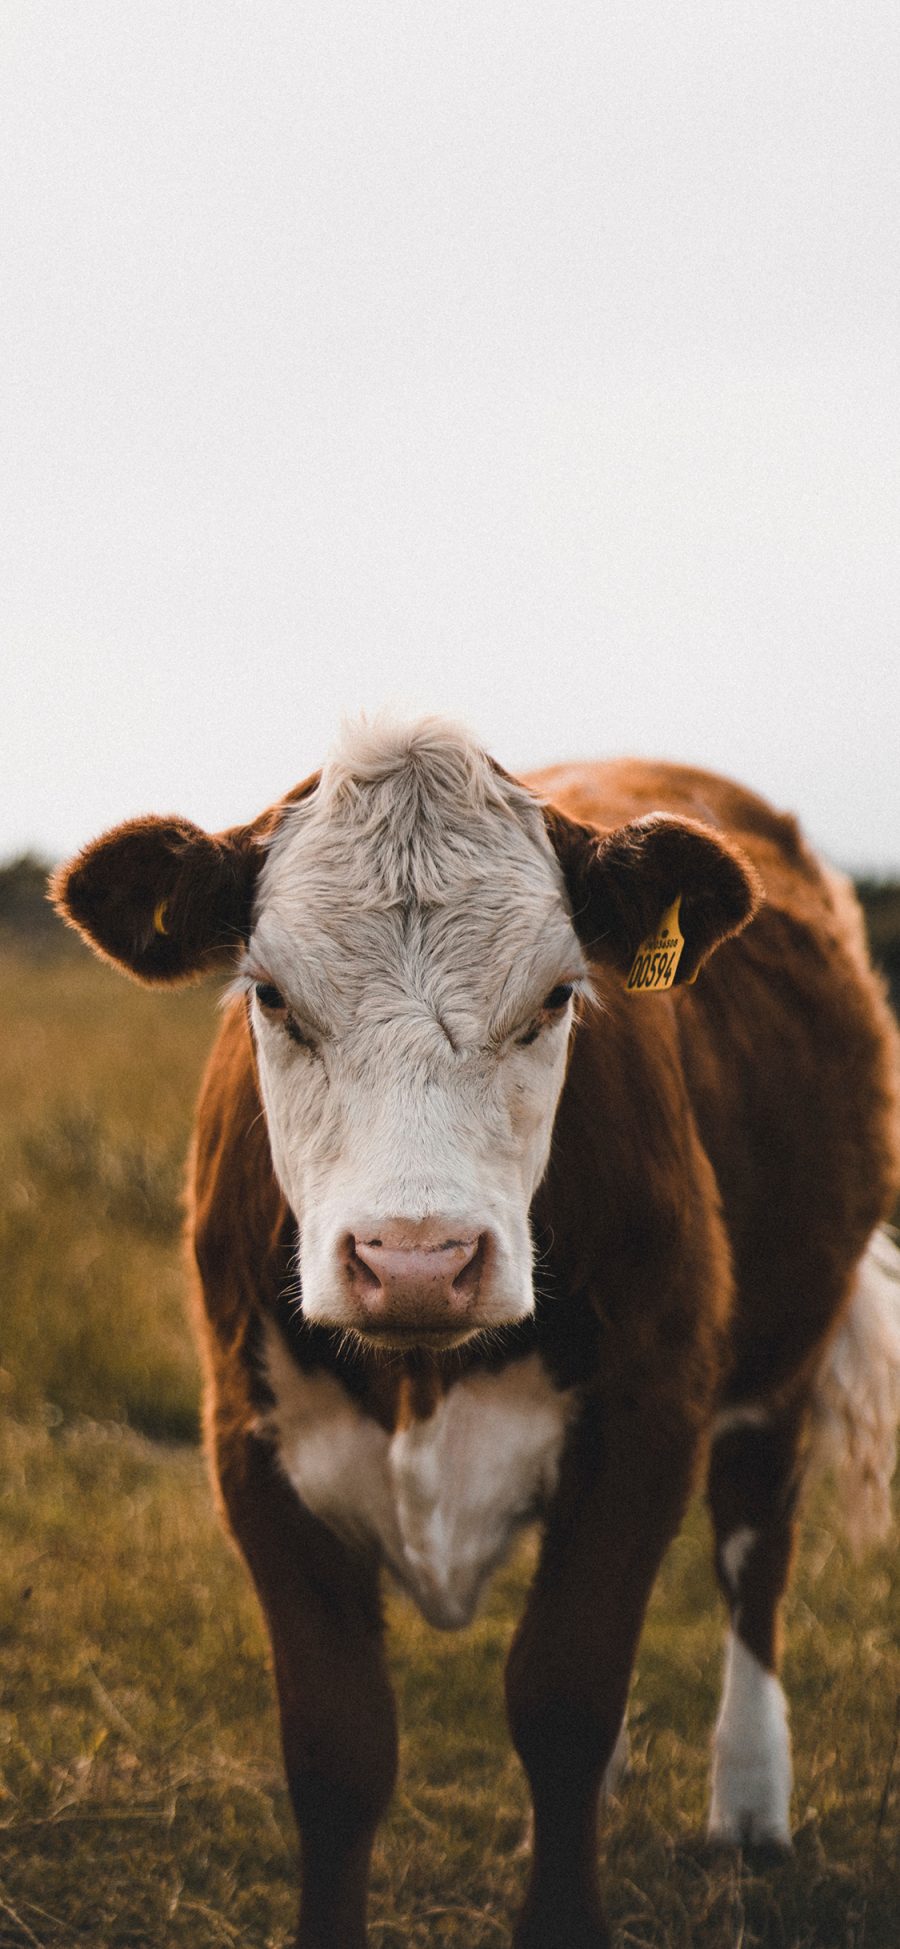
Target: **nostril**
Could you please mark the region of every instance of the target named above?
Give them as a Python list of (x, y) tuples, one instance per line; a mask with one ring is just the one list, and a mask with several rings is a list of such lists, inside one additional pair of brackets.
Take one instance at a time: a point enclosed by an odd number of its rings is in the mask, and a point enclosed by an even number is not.
[[(352, 1280), (362, 1292), (373, 1294), (380, 1292), (382, 1288), (382, 1283), (375, 1270), (360, 1253), (357, 1247), (357, 1241), (352, 1235), (348, 1235), (345, 1244), (347, 1268)], [(366, 1246), (375, 1247), (380, 1246), (380, 1241), (362, 1241), (364, 1253)]]
[(469, 1296), (475, 1293), (480, 1282), (485, 1258), (485, 1235), (483, 1234), (471, 1245), (470, 1256), (452, 1281), (453, 1292), (464, 1296)]

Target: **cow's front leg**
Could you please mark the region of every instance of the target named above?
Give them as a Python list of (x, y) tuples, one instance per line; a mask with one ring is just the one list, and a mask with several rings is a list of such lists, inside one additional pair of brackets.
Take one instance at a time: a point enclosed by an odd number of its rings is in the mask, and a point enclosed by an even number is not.
[(537, 1574), (507, 1666), (507, 1700), (512, 1735), (529, 1779), (534, 1807), (534, 1840), (531, 1879), (514, 1939), (515, 1949), (605, 1949), (608, 1939), (597, 1879), (597, 1814), (601, 1785), (622, 1727), (630, 1675), (647, 1600), (664, 1550), (678, 1526), (692, 1481), (696, 1436), (685, 1426), (661, 1425), (634, 1408), (605, 1415), (593, 1401), (587, 1405), (567, 1450)]
[(231, 1523), (250, 1566), (263, 1607), (272, 1647), (287, 1779), (300, 1837), (301, 1899), (296, 1949), (365, 1949), (368, 1880), (372, 1841), (393, 1789), (397, 1757), (396, 1711), (385, 1666), (378, 1574), (374, 1562), (352, 1550), (307, 1511), (278, 1470), (270, 1446), (250, 1436), (236, 1468), (232, 1457), (221, 1478)]

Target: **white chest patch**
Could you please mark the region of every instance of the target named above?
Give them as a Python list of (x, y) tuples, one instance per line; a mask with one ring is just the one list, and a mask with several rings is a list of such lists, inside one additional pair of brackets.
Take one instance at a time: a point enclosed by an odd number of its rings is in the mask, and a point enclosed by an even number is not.
[(431, 1624), (455, 1629), (470, 1622), (486, 1581), (504, 1557), (517, 1530), (542, 1513), (554, 1488), (574, 1395), (555, 1390), (538, 1355), (532, 1354), (492, 1374), (477, 1372), (455, 1384), (425, 1421), (414, 1421), (391, 1435), (361, 1410), (331, 1373), (302, 1371), (293, 1360), (276, 1326), (266, 1328), (266, 1369), (276, 1402), (265, 1423), (276, 1440), (281, 1465), (304, 1504), (342, 1535), (376, 1549)]

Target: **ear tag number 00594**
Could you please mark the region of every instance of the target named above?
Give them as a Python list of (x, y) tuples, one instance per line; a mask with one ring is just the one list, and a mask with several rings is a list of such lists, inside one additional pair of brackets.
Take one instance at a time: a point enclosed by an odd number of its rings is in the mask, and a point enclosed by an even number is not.
[(684, 945), (679, 919), (681, 900), (680, 893), (663, 915), (653, 935), (646, 938), (638, 948), (627, 979), (627, 993), (653, 993), (665, 991), (673, 986)]

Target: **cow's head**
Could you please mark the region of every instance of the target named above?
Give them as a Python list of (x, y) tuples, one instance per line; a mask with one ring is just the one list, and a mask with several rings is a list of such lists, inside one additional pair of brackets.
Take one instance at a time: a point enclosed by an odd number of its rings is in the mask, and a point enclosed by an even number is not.
[(547, 1163), (577, 997), (589, 993), (592, 963), (627, 971), (637, 947), (679, 893), (685, 946), (678, 978), (690, 978), (718, 942), (747, 922), (756, 901), (751, 874), (738, 854), (704, 826), (658, 814), (603, 835), (543, 806), (456, 728), (430, 719), (408, 730), (355, 727), (318, 777), (252, 826), (212, 837), (180, 819), (131, 821), (95, 843), (55, 877), (56, 904), (102, 953), (147, 982), (172, 982), (231, 959), (247, 999), (275, 1171), (298, 1222), (304, 1316), (391, 1346), (451, 1346), (486, 1328), (521, 1320), (534, 1309), (529, 1208)]

